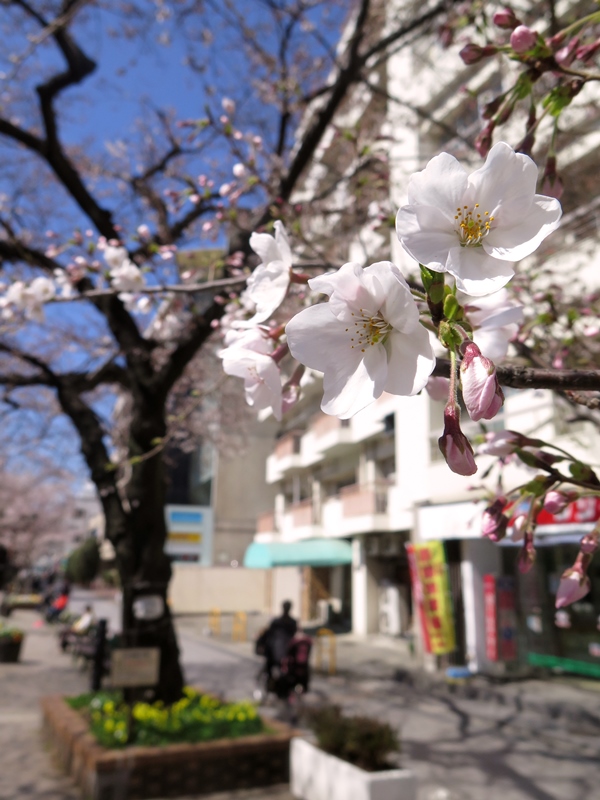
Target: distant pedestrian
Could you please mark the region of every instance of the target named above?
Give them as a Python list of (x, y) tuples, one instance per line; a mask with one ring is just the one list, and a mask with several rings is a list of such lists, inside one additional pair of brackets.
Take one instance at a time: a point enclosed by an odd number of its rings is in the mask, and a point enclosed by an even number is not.
[(290, 614), (292, 606), (291, 601), (285, 601), (282, 605), (282, 614), (274, 619), (264, 634), (264, 644), (266, 663), (266, 668), (269, 678), (273, 678), (273, 668), (276, 667), (279, 669), (283, 658), (287, 655), (288, 647), (297, 630), (297, 622)]

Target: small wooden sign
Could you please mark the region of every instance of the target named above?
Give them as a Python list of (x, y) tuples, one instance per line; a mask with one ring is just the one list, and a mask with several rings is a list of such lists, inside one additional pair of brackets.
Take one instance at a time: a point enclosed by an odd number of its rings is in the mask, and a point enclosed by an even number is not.
[(160, 662), (160, 648), (116, 648), (111, 651), (111, 685), (116, 688), (150, 687), (155, 686), (158, 682)]

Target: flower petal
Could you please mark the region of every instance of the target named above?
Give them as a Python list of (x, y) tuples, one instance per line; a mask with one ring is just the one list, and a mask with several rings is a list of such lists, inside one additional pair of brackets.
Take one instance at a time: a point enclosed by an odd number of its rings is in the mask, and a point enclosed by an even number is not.
[(462, 198), (467, 187), (468, 175), (457, 159), (447, 153), (442, 153), (429, 161), (425, 169), (412, 175), (408, 184), (408, 199), (410, 205), (425, 205), (434, 207), (440, 210), (449, 221), (453, 221), (457, 206), (462, 205)]
[(473, 296), (487, 295), (499, 290), (514, 276), (514, 269), (508, 263), (491, 257), (481, 247), (455, 247), (448, 253), (448, 272), (454, 276), (458, 289)]
[(410, 256), (420, 263), (427, 266), (435, 271), (441, 272), (445, 271), (448, 251), (457, 245), (458, 235), (449, 221), (442, 212), (435, 208), (415, 206), (405, 206), (399, 209), (396, 219), (396, 229), (398, 237), (403, 247)]
[(354, 370), (350, 372), (348, 363), (336, 362), (335, 368), (331, 368), (324, 374), (324, 392), (321, 407), (324, 412), (344, 419), (349, 418), (370, 404), (382, 394), (386, 381), (388, 367), (386, 350), (383, 345), (379, 344), (368, 348), (364, 358), (354, 364)]
[(464, 201), (469, 204), (479, 203), (481, 209), (495, 216), (496, 227), (502, 228), (506, 225), (511, 225), (530, 209), (535, 192), (538, 175), (538, 170), (534, 162), (527, 156), (517, 153), (507, 143), (499, 142), (490, 150), (484, 166), (469, 175), (469, 188)]
[(429, 334), (423, 326), (419, 324), (409, 335), (393, 332), (390, 336), (386, 345), (389, 354), (387, 379), (384, 387), (387, 392), (403, 396), (416, 394), (424, 388), (435, 365), (436, 361), (433, 351)]
[(558, 200), (540, 195), (535, 195), (529, 213), (509, 228), (502, 228), (492, 229), (483, 242), (483, 247), (488, 253), (496, 258), (516, 262), (533, 253), (544, 239), (558, 227), (562, 213), (562, 209)]

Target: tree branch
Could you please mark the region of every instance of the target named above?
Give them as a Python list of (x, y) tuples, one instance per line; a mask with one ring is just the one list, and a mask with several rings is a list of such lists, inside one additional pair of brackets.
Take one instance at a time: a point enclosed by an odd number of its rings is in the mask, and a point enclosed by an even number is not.
[[(559, 370), (506, 365), (496, 367), (498, 379), (502, 385), (515, 388), (547, 389), (557, 391), (600, 391), (600, 370)], [(432, 375), (440, 377), (450, 377), (450, 361), (445, 359), (438, 359)]]

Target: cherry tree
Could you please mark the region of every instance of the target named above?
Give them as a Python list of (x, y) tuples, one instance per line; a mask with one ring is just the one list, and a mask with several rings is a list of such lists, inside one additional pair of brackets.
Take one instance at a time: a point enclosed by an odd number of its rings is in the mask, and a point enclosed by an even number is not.
[[(183, 679), (169, 608), (151, 625), (136, 620), (131, 609), (136, 595), (150, 592), (165, 601), (172, 568), (165, 553), (165, 448), (182, 437), (182, 424), (206, 396), (223, 388), (210, 367), (215, 333), (232, 310), (228, 305), (259, 257), (273, 263), (263, 249), (270, 229), (279, 234), (276, 295), (286, 292), (291, 255), (277, 222), (282, 218), (301, 237), (306, 208), (293, 203), (293, 194), (325, 137), (336, 130), (335, 117), (374, 63), (383, 63), (389, 52), (421, 33), (431, 32), (445, 13), (446, 2), (398, 15), (392, 27), (383, 27), (384, 5), (367, 1), (336, 4), (305, 0), (242, 5), (228, 2), (87, 3), (76, 0), (6, 0), (0, 18), (6, 45), (2, 59), (0, 246), (4, 286), (1, 302), (0, 371), (3, 413), (19, 415), (25, 430), (39, 424), (39, 413), (70, 422), (100, 500), (123, 588), (123, 630), (129, 644), (158, 646), (162, 654), (157, 695), (167, 702), (180, 697)], [(178, 64), (177, 87), (188, 115), (179, 115), (174, 102), (157, 103), (162, 66), (175, 57)], [(274, 299), (256, 301), (273, 277), (257, 272), (248, 289), (254, 322), (267, 320)], [(285, 357), (287, 344), (273, 358), (250, 332), (243, 349), (263, 356), (265, 370)], [(348, 143), (361, 156), (358, 170), (381, 169), (382, 160), (370, 157), (358, 137)], [(307, 248), (312, 264), (329, 265), (330, 245)], [(282, 390), (282, 410), (298, 394), (299, 369)], [(98, 38), (100, 30), (117, 72), (103, 71)], [(337, 176), (314, 205), (334, 195)], [(197, 250), (203, 247), (205, 258), (198, 267)]]

